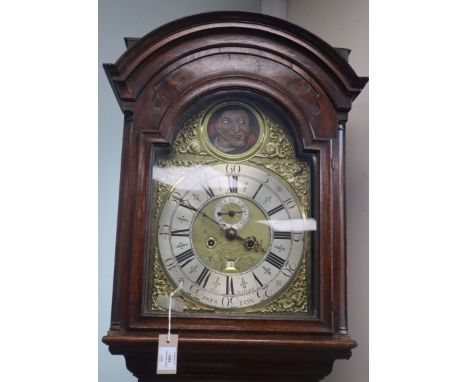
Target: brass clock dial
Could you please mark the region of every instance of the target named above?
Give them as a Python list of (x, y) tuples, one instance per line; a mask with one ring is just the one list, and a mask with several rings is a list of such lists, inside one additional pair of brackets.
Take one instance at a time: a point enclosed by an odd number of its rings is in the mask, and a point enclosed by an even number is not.
[(182, 291), (192, 300), (216, 309), (234, 310), (243, 309), (267, 302), (276, 297), (288, 286), (300, 264), (304, 250), (304, 214), (296, 195), (281, 177), (255, 164), (218, 163), (210, 166), (202, 166), (179, 179), (164, 200), (158, 220), (158, 247), (162, 264), (169, 279), (175, 284), (183, 282)]

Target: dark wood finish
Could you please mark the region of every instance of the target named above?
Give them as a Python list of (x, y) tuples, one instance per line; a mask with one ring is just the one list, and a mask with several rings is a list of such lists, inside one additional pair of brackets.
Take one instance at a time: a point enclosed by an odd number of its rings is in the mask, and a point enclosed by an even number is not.
[[(200, 381), (209, 380), (250, 381), (254, 380), (275, 381), (317, 381), (330, 373), (335, 358), (349, 358), (351, 354), (350, 349), (355, 346), (355, 342), (345, 337), (337, 337), (314, 339), (300, 339), (292, 340), (288, 337), (280, 338), (265, 337), (236, 338), (227, 336), (214, 339), (207, 339), (202, 337), (188, 338), (181, 342), (179, 348), (179, 363), (177, 381), (193, 380)], [(113, 354), (125, 354), (128, 369), (142, 381), (159, 381), (174, 380), (174, 377), (155, 376), (155, 361), (157, 354), (157, 341), (153, 338), (126, 335), (121, 337), (108, 336), (106, 340)]]
[(217, 12), (184, 18), (168, 24), (139, 39), (127, 39), (128, 49), (115, 64), (105, 64), (104, 67), (125, 117), (112, 312), (110, 332), (103, 339), (113, 354), (124, 354), (129, 370), (141, 381), (162, 381), (175, 380), (175, 376), (155, 376), (157, 335), (167, 330), (167, 317), (142, 314), (145, 255), (147, 249), (152, 149), (156, 146), (170, 146), (175, 136), (178, 118), (193, 102), (210, 93), (230, 89), (254, 91), (276, 102), (287, 112), (294, 125), (300, 153), (313, 153), (317, 156), (318, 204), (318, 311), (317, 318), (285, 319), (213, 317), (174, 315), (173, 328), (180, 338), (178, 381), (225, 381), (248, 380), (281, 381), (318, 381), (331, 371), (334, 360), (351, 357), (351, 349), (357, 345), (347, 334), (346, 303), (346, 247), (344, 165), (344, 127), (352, 101), (366, 84), (368, 78), (358, 77), (343, 57), (333, 48), (312, 34), (283, 20), (264, 15), (240, 12)]

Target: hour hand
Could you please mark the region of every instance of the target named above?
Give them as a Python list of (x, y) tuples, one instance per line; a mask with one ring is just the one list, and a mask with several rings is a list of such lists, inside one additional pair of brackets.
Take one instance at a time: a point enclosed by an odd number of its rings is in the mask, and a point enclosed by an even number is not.
[(246, 238), (243, 238), (236, 234), (236, 239), (243, 241), (244, 243), (245, 248), (250, 251), (250, 250), (265, 252), (265, 251), (262, 246), (257, 240), (255, 236), (251, 236)]
[(257, 240), (254, 235), (253, 237), (248, 237), (245, 239), (241, 239), (244, 240), (244, 246), (248, 249), (246, 250), (251, 250), (265, 252), (265, 251), (262, 246)]
[(173, 196), (174, 200), (176, 200), (179, 204), (181, 206), (195, 212), (198, 212), (203, 216), (210, 220), (217, 225), (221, 230), (225, 231), (226, 228), (224, 224), (221, 224), (216, 221), (209, 216), (204, 212), (198, 209), (191, 205), (189, 201), (180, 197)]
[(231, 227), (225, 230), (225, 235), (228, 240), (239, 240), (244, 242), (244, 245), (247, 250), (261, 251), (265, 251), (264, 250), (261, 245), (254, 236), (249, 236), (251, 237), (244, 238), (240, 236), (239, 235), (236, 229), (235, 229)]

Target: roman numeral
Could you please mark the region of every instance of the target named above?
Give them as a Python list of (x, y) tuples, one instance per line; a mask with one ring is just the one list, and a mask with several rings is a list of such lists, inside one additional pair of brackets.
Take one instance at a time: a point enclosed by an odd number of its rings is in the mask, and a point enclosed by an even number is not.
[(233, 278), (229, 276), (226, 276), (226, 294), (229, 295), (234, 295), (234, 287)]
[(261, 183), (260, 185), (252, 197), (254, 200), (255, 198), (261, 189), (263, 185)]
[(265, 261), (266, 261), (275, 267), (279, 269), (281, 269), (285, 262), (286, 261), (272, 252), (270, 252), (266, 258)]
[(292, 234), (291, 232), (275, 231), (273, 235), (273, 238), (276, 239), (284, 239), (291, 240), (292, 236)]
[(177, 230), (171, 231), (171, 236), (177, 236), (184, 237), (184, 236), (188, 237), (189, 235), (189, 229), (180, 229), (182, 230)]
[(259, 279), (253, 271), (252, 273), (255, 280), (259, 285), (261, 288), (263, 285)]
[(238, 176), (236, 175), (231, 175), (229, 176), (228, 177), (229, 187), (229, 191), (232, 193), (237, 193), (238, 191)]
[(207, 193), (207, 194), (211, 199), (214, 195), (214, 193), (212, 189), (208, 186), (204, 186), (202, 185), (203, 190)]
[(270, 216), (282, 210), (283, 208), (284, 210), (284, 206), (281, 204), (276, 207), (268, 211), (267, 214)]
[(181, 268), (182, 268), (192, 261), (193, 260), (195, 255), (192, 248), (189, 249), (176, 256), (175, 257), (178, 263), (180, 264)]
[[(209, 272), (208, 268), (205, 267), (199, 276), (196, 281), (196, 283), (204, 288), (206, 287), (208, 280), (211, 274), (211, 272)], [(203, 286), (202, 284), (203, 282)]]

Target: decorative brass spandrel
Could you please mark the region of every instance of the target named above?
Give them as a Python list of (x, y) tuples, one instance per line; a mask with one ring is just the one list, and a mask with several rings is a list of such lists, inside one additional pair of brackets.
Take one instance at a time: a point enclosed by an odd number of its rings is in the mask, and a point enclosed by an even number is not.
[(276, 122), (267, 117), (264, 117), (266, 122), (268, 134), (267, 142), (264, 145), (261, 150), (256, 156), (260, 158), (277, 159), (288, 159), (295, 160), (294, 148), (289, 138), (285, 133), (282, 127)]
[[(295, 156), (294, 146), (284, 128), (262, 113), (262, 118), (266, 125), (265, 138), (260, 148), (252, 157), (244, 159), (254, 164), (262, 166), (275, 173), (283, 179), (296, 194), (302, 206), (302, 211), (309, 211), (311, 182), (309, 165), (305, 162), (298, 161)], [(163, 202), (175, 183), (183, 174), (185, 169), (189, 171), (195, 167), (219, 163), (219, 160), (211, 157), (200, 140), (200, 127), (206, 111), (202, 111), (186, 122), (174, 141), (173, 152), (164, 160), (159, 160), (157, 166), (161, 168), (171, 168), (178, 167), (181, 171), (166, 183), (153, 182), (153, 198), (152, 227), (157, 227), (157, 217)], [(301, 264), (289, 286), (277, 297), (273, 301), (252, 307), (242, 311), (233, 311), (232, 314), (247, 313), (251, 314), (260, 313), (307, 313), (309, 308), (307, 271), (309, 265), (304, 257)], [(166, 275), (161, 264), (157, 246), (156, 230), (153, 228), (151, 233), (152, 273), (151, 310), (156, 311), (167, 311), (166, 307), (160, 307), (156, 302), (158, 295), (168, 296), (175, 288)], [(184, 302), (188, 312), (216, 312), (216, 310), (202, 304), (198, 304), (181, 293), (178, 297)], [(305, 242), (304, 249), (310, 245), (310, 234), (306, 232), (304, 238)], [(227, 156), (226, 161), (231, 160)]]
[[(265, 133), (266, 139), (261, 141), (262, 143), (259, 151), (250, 156), (242, 157), (242, 160), (248, 160), (255, 157), (273, 159), (295, 159), (294, 147), (284, 130), (279, 124), (271, 119), (267, 116), (261, 113), (261, 118), (266, 128)], [(174, 151), (179, 154), (208, 155), (208, 152), (204, 149), (204, 145), (210, 145), (206, 142), (202, 143), (202, 134), (201, 129), (206, 111), (199, 113), (186, 122), (176, 138), (174, 144)], [(232, 159), (230, 155), (226, 155), (224, 159), (228, 161)]]
[(204, 113), (199, 113), (188, 121), (186, 122), (184, 126), (178, 134), (175, 140), (174, 145), (174, 149), (175, 153), (182, 154), (205, 155), (203, 156), (209, 155), (203, 147), (199, 138), (199, 128), (203, 114)]

